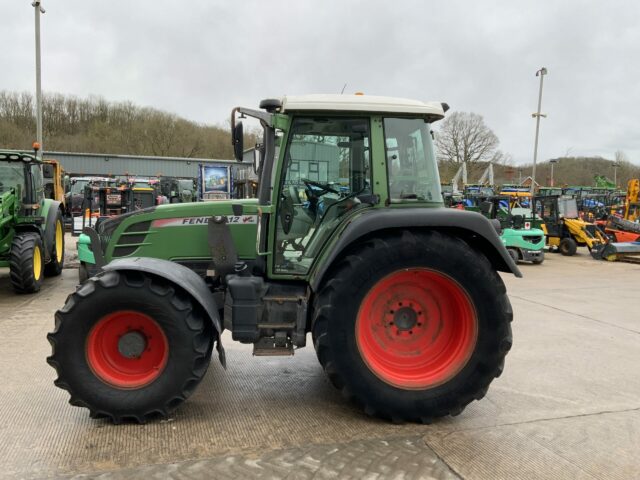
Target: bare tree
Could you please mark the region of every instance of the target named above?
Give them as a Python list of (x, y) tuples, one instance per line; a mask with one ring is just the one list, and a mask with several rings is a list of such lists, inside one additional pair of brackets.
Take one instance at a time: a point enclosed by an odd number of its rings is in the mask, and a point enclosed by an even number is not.
[(492, 130), (485, 124), (482, 116), (474, 113), (460, 112), (455, 112), (446, 117), (441, 126), (439, 133), (436, 138), (437, 147), (442, 161), (458, 164), (463, 162), (472, 163), (480, 161), (500, 161), (504, 155), (497, 150), (499, 140)]

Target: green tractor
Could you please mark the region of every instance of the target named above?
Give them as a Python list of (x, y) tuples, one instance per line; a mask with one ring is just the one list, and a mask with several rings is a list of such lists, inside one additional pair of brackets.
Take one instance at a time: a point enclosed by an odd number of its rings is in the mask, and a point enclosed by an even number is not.
[(479, 214), (443, 208), (431, 123), (443, 119), (447, 105), (386, 97), (337, 95), (312, 95), (263, 100), (259, 110), (237, 107), (232, 112), (232, 138), (237, 161), (243, 154), (243, 128), (237, 117), (254, 117), (263, 127), (263, 137), (255, 152), (254, 167), (260, 178), (258, 198), (162, 205), (108, 219), (80, 238), (83, 258), (97, 274), (83, 282), (56, 314), (55, 330), (47, 336), (53, 348), (48, 361), (57, 371), (56, 385), (70, 392), (70, 404), (88, 408), (92, 417), (106, 417), (115, 422), (144, 422), (154, 416), (165, 416), (191, 395), (206, 373), (214, 346), (222, 366), (226, 365), (221, 332), (228, 329), (231, 339), (253, 345), (253, 355), (290, 355), (307, 344), (308, 335), (331, 382), (368, 414), (396, 421), (428, 422), (437, 417), (459, 414), (470, 402), (483, 397), (493, 379), (501, 374), (512, 340), (510, 324), (513, 314), (499, 271), (521, 275), (490, 221)]
[(0, 267), (9, 267), (11, 282), (15, 291), (19, 293), (33, 293), (40, 290), (44, 276), (53, 276), (60, 275), (64, 262), (64, 235), (63, 208), (60, 201), (45, 198), (42, 168), (42, 163), (35, 155), (22, 152), (0, 150)]

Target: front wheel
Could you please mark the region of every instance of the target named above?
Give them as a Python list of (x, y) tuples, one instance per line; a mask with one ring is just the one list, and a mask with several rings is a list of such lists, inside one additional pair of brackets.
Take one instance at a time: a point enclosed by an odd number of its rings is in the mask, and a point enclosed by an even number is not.
[(14, 290), (18, 293), (34, 293), (40, 290), (43, 280), (45, 258), (42, 241), (39, 234), (30, 232), (20, 232), (15, 235), (12, 242), (10, 254), (10, 277)]
[(48, 337), (53, 349), (48, 362), (58, 373), (57, 386), (70, 392), (70, 404), (88, 408), (93, 418), (105, 416), (117, 423), (128, 419), (142, 423), (154, 415), (166, 416), (192, 393), (203, 377), (209, 364), (213, 338), (211, 326), (202, 311), (185, 292), (159, 277), (130, 271), (126, 272), (107, 272), (88, 279), (67, 301), (64, 307), (56, 313), (56, 328)]
[(318, 357), (333, 384), (370, 414), (394, 420), (427, 422), (436, 417), (459, 414), (471, 400), (482, 398), (492, 380), (502, 372), (504, 358), (512, 343), (510, 323), (513, 314), (503, 283), (484, 256), (474, 251), (462, 240), (436, 232), (414, 234), (407, 231), (402, 234), (369, 240), (353, 249), (334, 269), (315, 300), (313, 334)]
[(560, 253), (565, 256), (574, 256), (577, 251), (577, 244), (572, 238), (564, 238), (560, 241), (559, 248)]

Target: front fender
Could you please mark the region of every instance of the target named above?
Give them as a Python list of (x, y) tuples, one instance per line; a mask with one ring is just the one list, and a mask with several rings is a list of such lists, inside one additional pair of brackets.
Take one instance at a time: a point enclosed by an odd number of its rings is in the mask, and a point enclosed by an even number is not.
[(142, 257), (131, 257), (114, 260), (101, 268), (105, 271), (119, 271), (130, 270), (144, 272), (161, 277), (175, 284), (186, 291), (203, 309), (209, 318), (217, 334), (217, 348), (221, 364), (226, 368), (226, 362), (224, 350), (221, 343), (221, 334), (222, 330), (216, 302), (203, 279), (196, 273), (190, 269), (179, 264), (162, 259)]
[(399, 229), (430, 229), (442, 231), (462, 238), (472, 247), (482, 252), (489, 260), (496, 270), (513, 273), (517, 277), (523, 276), (504, 246), (494, 226), (489, 220), (479, 213), (447, 208), (418, 208), (400, 209), (369, 209), (349, 222), (330, 247), (330, 251), (322, 263), (311, 273), (310, 284), (313, 290), (317, 290), (320, 285), (325, 274), (331, 265), (344, 249), (366, 235), (378, 232)]

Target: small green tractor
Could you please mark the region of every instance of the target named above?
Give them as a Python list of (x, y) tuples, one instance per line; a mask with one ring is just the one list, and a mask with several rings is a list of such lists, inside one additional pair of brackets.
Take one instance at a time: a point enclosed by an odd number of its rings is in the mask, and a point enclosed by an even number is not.
[(252, 117), (261, 123), (264, 135), (255, 150), (254, 167), (259, 176), (258, 198), (161, 205), (107, 219), (80, 237), (80, 252), (93, 271), (55, 315), (55, 329), (48, 337), (53, 351), (47, 362), (57, 370), (56, 385), (70, 392), (70, 404), (88, 408), (92, 417), (106, 417), (115, 422), (143, 422), (155, 416), (165, 416), (191, 395), (206, 373), (214, 347), (222, 365), (226, 365), (221, 333), (227, 329), (231, 340), (253, 345), (253, 355), (290, 355), (307, 344), (308, 335), (331, 382), (368, 414), (396, 421), (428, 422), (437, 417), (459, 414), (472, 400), (483, 398), (492, 380), (500, 375), (511, 344), (512, 310), (499, 271), (521, 275), (490, 221), (479, 214), (443, 208), (431, 123), (443, 119), (447, 104), (360, 95), (309, 95), (263, 100), (259, 110), (237, 107), (231, 112), (232, 139), (237, 161), (243, 158), (243, 127), (238, 118)]
[(60, 201), (45, 198), (42, 167), (42, 163), (35, 155), (23, 152), (0, 150), (0, 267), (9, 267), (11, 282), (15, 291), (19, 293), (33, 293), (40, 290), (44, 276), (53, 276), (60, 275), (64, 262), (64, 236), (63, 207)]

